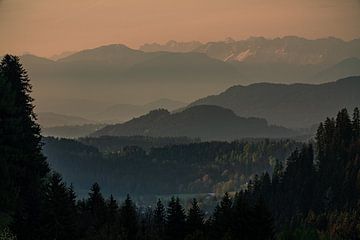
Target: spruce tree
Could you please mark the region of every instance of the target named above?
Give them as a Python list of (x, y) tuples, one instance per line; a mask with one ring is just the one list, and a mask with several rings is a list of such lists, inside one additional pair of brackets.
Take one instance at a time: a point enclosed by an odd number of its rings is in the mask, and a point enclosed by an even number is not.
[(356, 141), (360, 139), (360, 113), (359, 108), (355, 107), (357, 108), (354, 109), (352, 122), (353, 136), (353, 140)]
[(156, 234), (158, 238), (163, 238), (165, 232), (166, 216), (166, 210), (160, 199), (158, 199), (155, 210), (154, 211), (154, 215), (153, 217), (155, 234)]
[(138, 223), (139, 225), (138, 218), (136, 208), (134, 204), (129, 195), (128, 194), (123, 204), (120, 209), (120, 227), (122, 232), (121, 234), (125, 239), (129, 240), (133, 240), (137, 238), (138, 230)]
[(88, 225), (88, 230), (87, 235), (91, 236), (95, 234), (99, 234), (102, 229), (104, 226), (106, 218), (106, 204), (100, 190), (100, 186), (96, 183), (94, 183), (91, 188), (89, 193), (89, 197), (86, 203), (86, 208), (88, 212), (87, 216), (91, 219), (87, 219), (85, 220), (89, 222)]
[(231, 227), (233, 219), (232, 208), (232, 204), (233, 206), (232, 200), (227, 192), (226, 192), (223, 197), (219, 204), (216, 207), (213, 216), (211, 224), (212, 234), (211, 234), (213, 239), (221, 239), (226, 234), (230, 235), (231, 231)]
[(49, 182), (45, 191), (44, 214), (43, 219), (42, 231), (44, 235), (44, 239), (51, 239), (66, 240), (75, 239), (76, 223), (76, 219), (74, 216), (74, 200), (72, 194), (66, 186), (59, 174), (53, 173), (50, 178)]
[(12, 223), (11, 226), (19, 240), (25, 239), (29, 240), (38, 238), (41, 230), (40, 218), (43, 180), (49, 170), (45, 157), (41, 154), (41, 141), (40, 128), (36, 121), (36, 117), (33, 111), (33, 100), (30, 96), (31, 90), (31, 86), (26, 72), (22, 66), (18, 57), (7, 55), (2, 60), (0, 66), (0, 154), (0, 173), (6, 173), (1, 175), (0, 186), (3, 197), (0, 197), (1, 212), (10, 218)]
[(204, 214), (201, 210), (195, 197), (192, 201), (191, 208), (190, 206), (189, 212), (187, 218), (187, 229), (189, 233), (193, 233), (197, 231), (201, 231), (203, 230), (204, 218)]
[(185, 212), (181, 204), (180, 203), (180, 199), (178, 198), (172, 197), (168, 205), (167, 212), (166, 236), (167, 239), (178, 240), (183, 239), (186, 234), (185, 229), (185, 225), (186, 217)]
[(106, 234), (106, 239), (110, 240), (112, 239), (116, 239), (116, 238), (118, 234), (117, 228), (119, 223), (118, 222), (118, 212), (119, 208), (117, 202), (114, 198), (112, 194), (107, 202), (107, 204), (106, 227), (106, 231), (105, 236)]
[(270, 212), (267, 207), (263, 199), (259, 198), (256, 202), (254, 208), (253, 206), (252, 223), (252, 233), (249, 239), (260, 240), (270, 240), (274, 239), (274, 224)]
[(233, 203), (232, 212), (232, 221), (230, 222), (231, 234), (236, 239), (252, 239), (253, 235), (253, 233), (252, 229), (254, 228), (253, 223), (254, 221), (251, 207), (249, 203), (249, 199), (248, 198), (244, 192), (240, 192), (235, 195)]

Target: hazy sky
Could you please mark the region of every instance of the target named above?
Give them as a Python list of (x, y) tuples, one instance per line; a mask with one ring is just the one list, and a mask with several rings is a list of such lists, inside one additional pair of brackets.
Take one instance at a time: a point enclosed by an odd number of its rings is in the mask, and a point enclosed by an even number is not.
[(0, 0), (0, 55), (8, 52), (18, 54), (29, 52), (43, 56), (49, 56), (66, 51), (78, 50), (113, 43), (123, 43), (134, 48), (146, 42), (158, 42), (162, 43), (172, 39), (180, 41), (200, 40), (204, 42), (224, 39), (228, 37), (239, 39), (256, 36), (274, 37), (288, 35), (296, 35), (308, 38), (318, 38), (332, 36), (342, 38), (347, 40), (360, 37), (360, 0)]

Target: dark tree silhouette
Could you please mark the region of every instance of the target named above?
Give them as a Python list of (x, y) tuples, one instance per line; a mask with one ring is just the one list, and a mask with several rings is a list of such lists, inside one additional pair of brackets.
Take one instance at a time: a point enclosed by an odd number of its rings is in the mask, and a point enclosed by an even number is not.
[(7, 197), (0, 197), (1, 205), (6, 207), (2, 211), (8, 220), (8, 224), (12, 223), (12, 228), (16, 234), (19, 240), (26, 239), (37, 239), (41, 230), (40, 219), (41, 212), (42, 184), (44, 178), (49, 171), (45, 157), (41, 154), (41, 138), (39, 125), (35, 123), (36, 118), (33, 111), (32, 98), (30, 97), (31, 87), (26, 71), (23, 68), (18, 57), (7, 55), (2, 60), (0, 66), (0, 148), (1, 169), (0, 173), (3, 173), (0, 186), (1, 190), (5, 190), (0, 194)]

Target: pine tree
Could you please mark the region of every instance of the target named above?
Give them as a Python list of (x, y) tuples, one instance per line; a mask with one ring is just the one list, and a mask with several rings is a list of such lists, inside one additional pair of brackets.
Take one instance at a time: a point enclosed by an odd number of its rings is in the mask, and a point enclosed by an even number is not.
[(116, 201), (113, 196), (112, 194), (107, 202), (107, 204), (106, 227), (106, 239), (110, 240), (112, 239), (116, 239), (118, 233), (117, 228), (119, 223), (118, 222), (118, 205)]
[(188, 216), (187, 219), (187, 228), (189, 233), (193, 233), (197, 231), (201, 231), (203, 230), (204, 218), (204, 214), (201, 210), (196, 199), (194, 198), (192, 202), (191, 207), (189, 210)]
[(137, 238), (138, 228), (138, 219), (135, 205), (134, 204), (129, 195), (128, 194), (123, 204), (120, 209), (120, 216), (121, 232), (122, 230), (121, 236), (128, 240), (132, 240)]
[(213, 239), (220, 239), (231, 230), (232, 220), (233, 222), (232, 205), (232, 200), (227, 192), (226, 192), (223, 197), (219, 204), (216, 207), (213, 216), (211, 225), (212, 229), (212, 235), (211, 233)]
[(74, 218), (74, 202), (68, 188), (67, 188), (60, 175), (54, 172), (51, 177), (45, 192), (44, 214), (43, 223), (43, 230), (42, 230), (45, 239), (51, 239), (66, 240), (75, 239), (76, 223), (76, 218)]
[(353, 133), (353, 137), (354, 141), (359, 140), (360, 138), (360, 113), (359, 108), (356, 107), (354, 110), (353, 114), (352, 125)]
[(23, 68), (18, 57), (7, 55), (2, 59), (0, 66), (0, 143), (1, 168), (0, 172), (8, 174), (1, 175), (0, 187), (5, 197), (0, 198), (0, 204), (6, 208), (0, 210), (13, 218), (12, 227), (19, 240), (25, 239), (29, 240), (33, 239), (37, 239), (41, 229), (40, 221), (41, 209), (41, 191), (43, 184), (43, 180), (49, 170), (45, 157), (41, 154), (41, 145), (40, 126), (35, 122), (36, 118), (33, 111), (32, 98), (30, 97), (31, 87), (26, 71)]
[(343, 108), (338, 114), (336, 120), (335, 135), (336, 133), (336, 140), (338, 140), (336, 147), (338, 148), (341, 147), (348, 147), (352, 139), (352, 125), (347, 109)]
[(153, 219), (154, 223), (155, 233), (156, 234), (158, 238), (162, 239), (164, 235), (165, 231), (166, 217), (166, 210), (160, 199), (158, 199), (156, 207), (154, 211), (154, 217), (153, 215), (154, 221)]
[(252, 224), (253, 230), (250, 238), (248, 239), (261, 240), (269, 240), (274, 239), (274, 225), (273, 220), (269, 211), (265, 203), (262, 198), (259, 198), (256, 202), (254, 207)]
[(185, 229), (185, 221), (186, 219), (185, 212), (183, 208), (180, 203), (180, 199), (178, 198), (172, 197), (168, 205), (167, 212), (166, 236), (167, 239), (178, 240), (183, 239), (186, 234)]
[(89, 221), (88, 227), (89, 229), (87, 235), (91, 236), (95, 234), (99, 234), (103, 227), (105, 223), (106, 217), (106, 204), (100, 190), (100, 186), (96, 183), (94, 183), (91, 188), (89, 193), (89, 197), (86, 203), (86, 207), (89, 212), (89, 217), (91, 218), (86, 221)]

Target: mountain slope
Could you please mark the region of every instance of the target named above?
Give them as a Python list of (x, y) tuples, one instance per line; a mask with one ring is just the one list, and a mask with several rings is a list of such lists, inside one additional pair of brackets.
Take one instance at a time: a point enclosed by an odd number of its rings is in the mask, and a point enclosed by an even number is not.
[(348, 58), (334, 65), (323, 70), (317, 74), (316, 74), (314, 78), (318, 81), (332, 81), (341, 78), (352, 76), (360, 75), (360, 59), (358, 58), (352, 57), (354, 58)]
[(92, 121), (81, 117), (59, 114), (51, 112), (41, 112), (37, 114), (38, 120), (39, 123), (41, 127), (45, 127), (45, 128), (49, 127), (62, 126), (90, 124), (95, 122)]
[[(57, 98), (87, 99), (94, 101), (105, 99), (113, 104), (121, 102), (143, 102), (160, 97), (182, 99), (187, 101), (191, 99), (195, 99), (200, 95), (210, 94), (239, 83), (239, 75), (236, 67), (216, 59), (211, 58), (204, 54), (198, 53), (145, 52), (138, 50), (131, 49), (123, 45), (109, 45), (78, 52), (56, 61), (41, 62), (34, 58), (22, 57), (22, 61), (30, 76), (34, 80), (34, 97), (38, 99)], [(43, 105), (43, 102), (38, 102), (39, 106)]]
[(334, 64), (346, 58), (353, 57), (360, 57), (360, 39), (356, 39), (348, 42), (332, 37), (321, 39), (310, 40), (294, 36), (289, 36), (281, 38), (268, 39), (261, 37), (252, 37), (246, 40), (234, 41), (209, 42), (200, 46), (193, 51), (204, 53), (209, 56), (224, 61), (230, 61), (254, 63), (282, 63), (302, 65), (317, 64), (322, 64), (329, 65)]
[(205, 83), (222, 82), (235, 82), (239, 75), (235, 67), (232, 66), (216, 59), (212, 59), (204, 54), (198, 53), (162, 53), (160, 55), (141, 62), (130, 67), (124, 75), (128, 79), (135, 79), (145, 81), (154, 81), (167, 83), (170, 81), (175, 81), (179, 80), (183, 82), (190, 82), (194, 84), (201, 81)]
[(265, 119), (249, 118), (243, 118), (236, 115), (231, 110), (216, 106), (204, 105), (189, 108), (181, 112), (171, 114), (166, 110), (154, 110), (147, 114), (129, 121), (122, 124), (111, 125), (107, 126), (92, 134), (94, 136), (102, 136), (106, 135), (115, 136), (130, 136), (134, 135), (157, 136), (185, 136), (194, 138), (199, 137), (204, 140), (229, 140), (247, 137), (286, 137), (293, 136), (297, 133), (283, 127), (269, 126)]
[(308, 127), (320, 121), (327, 116), (333, 115), (337, 110), (346, 107), (350, 109), (360, 105), (360, 76), (342, 79), (334, 82), (316, 85), (306, 84), (294, 84), (288, 85), (282, 84), (262, 83), (245, 86), (235, 86), (218, 95), (209, 96), (198, 100), (190, 104), (189, 107), (207, 104), (219, 106), (233, 110), (237, 114), (246, 117), (253, 116), (267, 119), (270, 123), (290, 127)]
[(186, 106), (186, 104), (182, 102), (176, 101), (169, 99), (160, 99), (143, 105), (125, 104), (118, 104), (111, 106), (92, 117), (98, 121), (113, 122), (118, 122), (127, 121), (132, 118), (140, 116), (154, 109), (164, 108), (170, 111)]

